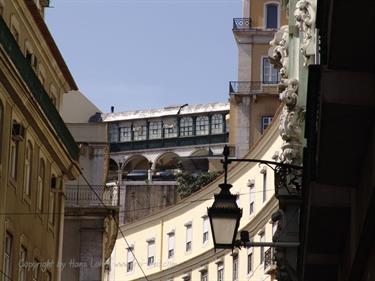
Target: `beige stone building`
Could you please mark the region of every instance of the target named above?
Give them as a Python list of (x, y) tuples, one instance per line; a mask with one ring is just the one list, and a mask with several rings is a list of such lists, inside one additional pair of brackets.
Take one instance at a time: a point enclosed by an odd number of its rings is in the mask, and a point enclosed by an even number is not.
[(269, 43), (273, 38), (275, 32), (280, 26), (286, 22), (285, 12), (281, 10), (281, 1), (257, 0), (247, 0), (243, 2), (243, 18), (233, 18), (233, 32), (238, 48), (238, 81), (231, 81), (229, 84), (230, 106), (230, 129), (229, 142), (231, 146), (235, 147), (235, 153), (236, 157), (243, 157), (248, 151), (259, 139), (265, 129), (272, 120), (275, 113), (280, 103), (278, 95), (277, 85), (279, 80), (279, 75), (277, 70), (271, 66), (268, 56)]
[(61, 118), (59, 112), (62, 96), (77, 87), (43, 19), (44, 10), (50, 1), (12, 0), (0, 0), (0, 7), (0, 168), (0, 280), (60, 280), (60, 269), (57, 263), (61, 261), (62, 253), (63, 219), (65, 182), (69, 179), (74, 179), (79, 173), (78, 159), (79, 153), (78, 147)]

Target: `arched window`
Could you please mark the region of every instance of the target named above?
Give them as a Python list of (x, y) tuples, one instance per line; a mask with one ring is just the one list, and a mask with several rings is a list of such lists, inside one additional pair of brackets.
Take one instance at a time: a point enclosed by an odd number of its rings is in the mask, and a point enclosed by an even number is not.
[(193, 121), (192, 117), (184, 117), (180, 119), (180, 136), (192, 136), (193, 134)]
[(222, 134), (223, 132), (223, 116), (220, 114), (216, 114), (212, 116), (211, 125), (211, 134)]
[(278, 20), (279, 22), (278, 15), (278, 4), (274, 3), (270, 3), (265, 5), (265, 27), (271, 29), (277, 29), (278, 27)]
[(44, 183), (45, 181), (45, 163), (43, 159), (41, 158), (40, 160), (38, 178), (37, 197), (37, 209), (38, 211), (42, 211), (43, 201)]
[(209, 133), (209, 120), (208, 116), (198, 116), (196, 120), (196, 135), (208, 135)]
[(30, 196), (31, 186), (32, 165), (33, 147), (31, 142), (29, 140), (26, 145), (25, 161), (24, 180), (24, 193), (28, 196)]

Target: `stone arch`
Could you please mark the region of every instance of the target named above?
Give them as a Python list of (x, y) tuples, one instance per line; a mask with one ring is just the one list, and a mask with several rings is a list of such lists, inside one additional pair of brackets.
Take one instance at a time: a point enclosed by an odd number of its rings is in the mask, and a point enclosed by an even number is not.
[(180, 165), (181, 161), (180, 157), (177, 153), (173, 152), (165, 152), (161, 154), (155, 159), (155, 163), (153, 163), (153, 169), (157, 170), (174, 169), (178, 169)]
[(124, 163), (123, 166), (123, 172), (129, 172), (135, 170), (148, 170), (150, 167), (150, 161), (144, 156), (140, 154), (130, 156)]
[(117, 163), (114, 159), (110, 158), (109, 160), (108, 167), (108, 177), (107, 177), (109, 181), (113, 180), (117, 180), (118, 178), (118, 171), (119, 167)]

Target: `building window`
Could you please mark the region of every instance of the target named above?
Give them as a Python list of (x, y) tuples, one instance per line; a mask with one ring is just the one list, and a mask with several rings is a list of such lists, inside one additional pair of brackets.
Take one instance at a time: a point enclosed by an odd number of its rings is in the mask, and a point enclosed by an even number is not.
[(120, 135), (120, 142), (126, 142), (131, 141), (131, 127), (120, 127), (120, 133), (119, 131)]
[(263, 173), (263, 193), (262, 191), (263, 195), (263, 202), (265, 202), (267, 198), (267, 173), (265, 170)]
[(177, 137), (177, 129), (176, 120), (172, 120), (172, 121), (165, 120), (163, 124), (164, 132), (164, 138), (170, 138)]
[(159, 139), (163, 136), (161, 134), (162, 132), (162, 123), (161, 121), (158, 121), (154, 122), (150, 122), (149, 127), (149, 139)]
[(40, 261), (38, 259), (34, 259), (33, 269), (32, 280), (33, 281), (40, 281)]
[(233, 255), (233, 265), (232, 267), (233, 271), (232, 273), (233, 281), (238, 281), (238, 255)]
[(12, 138), (11, 140), (10, 155), (10, 175), (12, 179), (16, 180), (17, 174), (18, 153), (18, 141)]
[(127, 250), (127, 272), (131, 272), (133, 271), (134, 259), (133, 253), (134, 249), (133, 247), (129, 247)]
[(271, 124), (273, 117), (271, 116), (262, 116), (261, 125), (261, 133), (263, 133), (267, 127)]
[(25, 247), (21, 245), (20, 254), (20, 256), (19, 261), (20, 259), (19, 268), (19, 281), (26, 281), (27, 273), (26, 267), (27, 251)]
[(211, 134), (222, 134), (223, 132), (223, 116), (220, 114), (216, 114), (212, 116), (211, 121)]
[(198, 116), (196, 119), (196, 135), (208, 135), (209, 133), (209, 120), (208, 116)]
[[(54, 223), (54, 219), (55, 215), (54, 216), (55, 206), (55, 194), (52, 189), (57, 187), (52, 187), (52, 184), (51, 184), (50, 188), (49, 197), (49, 205), (48, 220), (51, 225), (55, 224)], [(53, 174), (51, 178), (56, 180), (56, 178)], [(52, 179), (51, 182), (52, 183)]]
[(192, 224), (190, 223), (185, 225), (186, 229), (186, 243), (185, 250), (186, 252), (190, 252), (192, 249)]
[[(15, 18), (14, 14), (11, 18), (11, 32), (14, 38), (17, 43), (19, 42), (19, 34), (18, 23), (15, 19)], [(13, 22), (14, 20), (14, 24)]]
[(217, 281), (224, 281), (224, 267), (223, 263), (218, 263), (217, 268)]
[(249, 199), (249, 215), (252, 215), (255, 211), (255, 188), (254, 184), (250, 186)]
[(202, 272), (201, 270), (201, 281), (208, 281), (209, 280), (208, 277), (208, 271), (207, 270), (203, 270)]
[(148, 243), (148, 255), (147, 264), (148, 266), (152, 266), (154, 264), (155, 260), (155, 240), (150, 240), (146, 243)]
[(170, 232), (169, 234), (168, 232), (168, 259), (172, 259), (174, 256), (174, 252), (175, 238), (175, 234), (174, 232)]
[(253, 247), (248, 247), (247, 250), (247, 274), (250, 274), (253, 270)]
[(208, 242), (209, 238), (209, 220), (208, 216), (204, 216), (203, 219), (203, 242), (204, 244)]
[(33, 147), (30, 141), (28, 141), (26, 147), (25, 160), (24, 165), (25, 163), (24, 180), (24, 193), (28, 196), (30, 196), (31, 186), (32, 165), (33, 151)]
[(268, 4), (265, 6), (266, 12), (265, 10), (266, 18), (266, 28), (278, 29), (278, 5), (276, 4)]
[(43, 203), (44, 183), (45, 179), (45, 163), (43, 159), (40, 159), (39, 169), (38, 178), (37, 197), (37, 209), (38, 211), (42, 211)]
[(12, 251), (13, 237), (10, 233), (6, 232), (4, 253), (3, 266), (3, 275), (6, 277), (2, 279), (5, 280), (12, 280)]
[(109, 139), (110, 143), (117, 143), (119, 140), (119, 130), (117, 125), (115, 124), (110, 124), (109, 127)]
[(277, 230), (277, 226), (278, 226), (277, 222), (272, 222), (272, 236), (274, 236)]
[(137, 141), (146, 140), (147, 136), (147, 126), (145, 125), (139, 125), (134, 127), (133, 128), (134, 136), (134, 140)]
[(270, 63), (269, 58), (263, 57), (263, 61), (262, 65), (263, 71), (262, 83), (265, 84), (277, 84), (278, 82), (278, 70), (274, 68), (273, 67)]
[[(260, 249), (260, 263), (261, 265), (264, 261), (265, 252), (264, 250), (264, 246), (261, 246)], [(260, 242), (265, 242), (265, 231), (263, 230), (260, 234)]]
[(193, 134), (193, 121), (192, 117), (184, 117), (180, 119), (180, 136), (192, 136)]

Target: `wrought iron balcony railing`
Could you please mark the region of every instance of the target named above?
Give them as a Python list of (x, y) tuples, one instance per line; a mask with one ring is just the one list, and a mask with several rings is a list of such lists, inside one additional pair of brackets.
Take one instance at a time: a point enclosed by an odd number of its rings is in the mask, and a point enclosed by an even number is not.
[[(86, 185), (67, 185), (66, 188), (66, 206), (69, 207), (100, 207), (101, 205), (104, 209), (103, 202), (105, 206), (119, 206), (119, 191), (117, 187), (94, 186), (92, 189)], [(98, 195), (100, 198), (99, 200)]]
[(235, 30), (242, 31), (251, 29), (251, 18), (234, 18), (233, 21), (233, 30)]
[(0, 44), (12, 62), (22, 78), (32, 93), (33, 96), (51, 124), (73, 159), (78, 160), (79, 154), (79, 149), (74, 139), (65, 124), (56, 108), (52, 102), (29, 62), (28, 62), (14, 38), (3, 18), (0, 16)]
[(276, 263), (274, 257), (274, 248), (269, 248), (269, 249), (265, 251), (264, 260), (264, 269), (265, 273), (270, 274), (272, 274), (276, 269)]
[(277, 93), (277, 89), (278, 83), (277, 81), (273, 82), (255, 81), (230, 81), (229, 84), (229, 93), (243, 94), (247, 94), (253, 92), (262, 92)]

